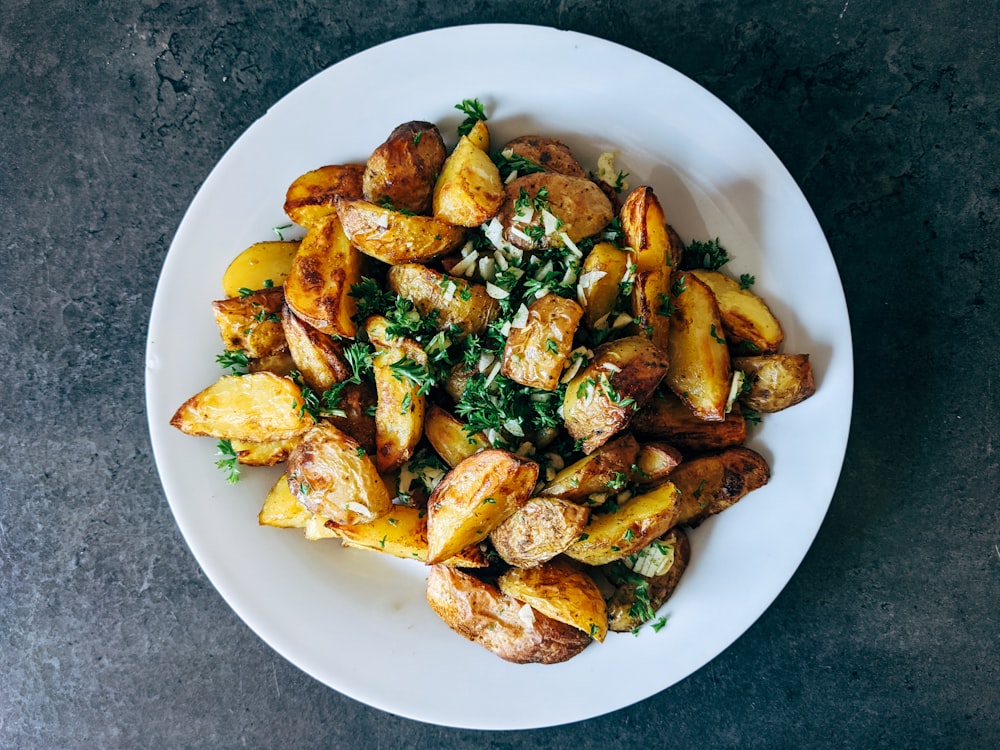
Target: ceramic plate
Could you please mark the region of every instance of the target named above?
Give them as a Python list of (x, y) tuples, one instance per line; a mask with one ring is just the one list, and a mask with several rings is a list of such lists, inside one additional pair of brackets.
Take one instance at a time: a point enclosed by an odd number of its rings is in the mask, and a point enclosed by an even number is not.
[[(231, 607), (269, 645), (312, 677), (355, 699), (398, 715), (442, 725), (486, 729), (530, 728), (573, 722), (621, 708), (668, 688), (717, 656), (759, 617), (794, 574), (825, 517), (841, 469), (848, 433), (853, 384), (851, 337), (841, 282), (822, 231), (797, 185), (765, 143), (725, 105), (690, 80), (651, 58), (590, 36), (540, 27), (485, 25), (437, 30), (400, 39), (347, 58), (291, 91), (245, 132), (212, 170), (185, 215), (164, 263), (150, 320), (147, 363), (147, 400), (153, 448), (167, 498), (183, 535), (206, 574)], [(215, 440), (186, 437), (167, 425), (176, 407), (222, 374), (214, 358), (222, 348), (208, 303), (221, 296), (220, 279), (231, 258), (254, 241), (275, 238), (271, 228), (288, 223), (282, 208), (286, 188), (299, 174), (324, 164), (364, 160), (398, 123), (416, 119), (436, 122), (452, 144), (462, 115), (452, 107), (467, 97), (484, 102), (496, 144), (525, 133), (555, 136), (569, 143), (585, 166), (593, 168), (601, 151), (614, 150), (632, 185), (654, 185), (670, 221), (685, 240), (720, 238), (733, 257), (727, 270), (756, 275), (756, 288), (784, 324), (787, 352), (810, 352), (819, 389), (813, 398), (785, 412), (766, 416), (750, 442), (772, 465), (772, 482), (692, 532), (693, 562), (664, 610), (666, 628), (610, 637), (560, 666), (515, 666), (450, 631), (424, 603), (424, 567), (378, 554), (342, 549), (335, 541), (309, 543), (298, 532), (258, 527), (255, 516), (277, 470), (244, 470), (241, 482), (230, 487), (215, 466)]]

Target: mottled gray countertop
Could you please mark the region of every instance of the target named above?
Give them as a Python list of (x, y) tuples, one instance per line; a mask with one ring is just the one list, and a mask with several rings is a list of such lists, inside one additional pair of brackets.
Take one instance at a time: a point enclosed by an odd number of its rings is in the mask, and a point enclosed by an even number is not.
[[(380, 5), (240, 2), (6, 2), (0, 17), (0, 367), (4, 393), (0, 421), (0, 748), (261, 747), (671, 747), (992, 748), (1000, 746), (1000, 525), (998, 521), (997, 423), (1000, 111), (1000, 6), (980, 0), (708, 2), (388, 2)], [(390, 716), (338, 694), (288, 664), (242, 624), (207, 581), (176, 528), (153, 463), (144, 408), (144, 345), (156, 281), (173, 234), (200, 183), (228, 146), (277, 99), (311, 75), (361, 49), (413, 32), (465, 22), (533, 22), (598, 35), (647, 53), (692, 78), (726, 102), (769, 143), (804, 190), (828, 238), (845, 286), (854, 336), (856, 396), (846, 461), (830, 512), (802, 566), (772, 607), (729, 650), (679, 684), (630, 708), (571, 726), (506, 734), (445, 729)]]

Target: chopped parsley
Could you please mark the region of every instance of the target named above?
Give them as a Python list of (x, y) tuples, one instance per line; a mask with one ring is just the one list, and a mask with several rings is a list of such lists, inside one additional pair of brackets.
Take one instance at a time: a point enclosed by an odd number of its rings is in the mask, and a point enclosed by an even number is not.
[(226, 482), (229, 484), (236, 484), (240, 478), (240, 472), (237, 455), (230, 440), (226, 439), (218, 440), (217, 447), (217, 455), (221, 457), (215, 461), (215, 466), (224, 472), (226, 476)]
[(717, 270), (730, 260), (728, 253), (721, 245), (718, 238), (710, 241), (701, 241), (695, 240), (686, 246), (682, 255), (680, 267), (687, 270), (701, 268), (712, 270)]
[(459, 104), (453, 107), (467, 116), (458, 127), (458, 136), (468, 135), (478, 121), (485, 121), (488, 119), (485, 113), (483, 104), (477, 99), (465, 99)]
[(244, 350), (233, 350), (231, 351), (226, 351), (221, 354), (216, 356), (216, 362), (224, 369), (229, 368), (232, 375), (242, 375), (247, 374), (249, 367), (249, 358)]

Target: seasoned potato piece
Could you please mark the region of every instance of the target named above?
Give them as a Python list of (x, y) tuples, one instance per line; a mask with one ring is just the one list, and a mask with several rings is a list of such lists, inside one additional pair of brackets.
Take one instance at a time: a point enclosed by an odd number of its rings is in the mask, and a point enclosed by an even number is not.
[(435, 488), (428, 501), (428, 528), (429, 550), (428, 562), (432, 564), (448, 559), (463, 549), (486, 538), (491, 531), (526, 502), (534, 488), (539, 469), (537, 464), (507, 451), (489, 449), (470, 456), (453, 468)]
[(376, 148), (367, 161), (363, 177), (363, 193), (366, 200), (378, 204), (389, 202), (397, 209), (422, 214), (429, 213), (436, 177), (441, 171), (446, 155), (445, 145), (437, 127), (432, 122), (412, 121), (397, 126), (391, 133), (387, 140)]
[(259, 372), (238, 376), (224, 376), (215, 383), (187, 400), (171, 418), (170, 424), (186, 434), (252, 442), (264, 442), (294, 438), (307, 432), (313, 426), (313, 419), (302, 409), (303, 399), (301, 388), (291, 380), (268, 372)]
[(654, 442), (644, 444), (639, 448), (638, 455), (633, 465), (633, 479), (641, 486), (653, 486), (661, 483), (682, 461), (682, 455), (676, 447), (663, 443)]
[(390, 511), (392, 507), (389, 493), (381, 479), (373, 462), (355, 440), (328, 422), (320, 422), (305, 434), (288, 459), (287, 470), (289, 489), (303, 507), (316, 514), (339, 523), (350, 524), (368, 523)]
[[(345, 546), (373, 550), (404, 559), (426, 562), (428, 549), (426, 512), (415, 507), (393, 506), (389, 512), (367, 524), (353, 525), (340, 524), (331, 520), (326, 522), (326, 526), (342, 539)], [(486, 554), (477, 546), (472, 546), (442, 563), (460, 567), (487, 567)]]
[(286, 474), (282, 474), (271, 488), (266, 497), (258, 516), (259, 525), (281, 528), (304, 528), (307, 521), (313, 514), (302, 506), (289, 489)]
[(505, 156), (516, 155), (534, 163), (548, 172), (553, 172), (574, 177), (587, 178), (586, 173), (568, 146), (555, 138), (528, 135), (516, 138), (506, 143), (501, 151)]
[(351, 242), (365, 254), (392, 265), (413, 262), (426, 262), (456, 250), (464, 243), (466, 230), (428, 216), (410, 215), (366, 201), (337, 198), (337, 211), (345, 231)]
[(269, 286), (278, 287), (283, 285), (292, 267), (292, 261), (298, 249), (299, 241), (265, 241), (256, 243), (245, 249), (232, 260), (223, 275), (222, 282), (223, 293), (230, 298), (239, 296), (243, 290), (258, 290)]
[(541, 495), (532, 498), (493, 530), (490, 537), (496, 551), (505, 562), (523, 568), (529, 568), (551, 559), (564, 551), (579, 538), (590, 517), (591, 509), (565, 499)]
[(358, 328), (352, 318), (356, 312), (356, 299), (350, 295), (351, 287), (361, 280), (361, 254), (351, 245), (336, 215), (329, 215), (318, 220), (305, 236), (294, 259), (292, 269), (285, 283), (284, 291), (286, 303), (298, 317), (321, 332), (353, 338)]
[(676, 486), (680, 494), (678, 523), (694, 526), (710, 516), (720, 512), (734, 504), (751, 491), (765, 485), (770, 479), (770, 469), (765, 459), (753, 450), (743, 447), (734, 447), (717, 454), (703, 456), (685, 461), (672, 472), (670, 479)]
[(574, 439), (583, 441), (582, 450), (589, 454), (626, 426), (632, 417), (648, 399), (667, 371), (663, 353), (644, 337), (632, 336), (605, 343), (595, 350), (594, 357), (568, 384), (563, 404), (564, 424)]
[(619, 285), (625, 277), (629, 262), (628, 253), (609, 242), (597, 243), (584, 260), (578, 283), (578, 291), (585, 310), (584, 317), (585, 324), (592, 329), (596, 327), (596, 323), (603, 320), (608, 328), (614, 321), (608, 320), (614, 309), (619, 291)]
[(283, 298), (282, 287), (257, 290), (250, 294), (212, 302), (213, 313), (225, 347), (227, 351), (242, 350), (248, 357), (257, 358), (276, 354), (287, 347), (281, 324), (280, 314)]
[(298, 442), (298, 438), (291, 439), (265, 442), (251, 442), (235, 440), (231, 441), (231, 446), (236, 454), (238, 463), (250, 466), (272, 466), (286, 461), (292, 450)]
[[(607, 604), (609, 629), (616, 632), (628, 632), (653, 619), (657, 612), (672, 594), (689, 562), (691, 553), (689, 540), (682, 529), (674, 528), (629, 559), (635, 569), (630, 570), (623, 560), (601, 568), (601, 572), (615, 585), (616, 589)], [(644, 570), (644, 575), (636, 570)]]
[(783, 332), (780, 324), (763, 300), (747, 288), (743, 288), (739, 282), (720, 272), (703, 269), (689, 271), (709, 287), (715, 296), (719, 307), (722, 324), (730, 347), (762, 354), (777, 352), (783, 340)]
[(376, 455), (376, 419), (374, 414), (377, 402), (375, 387), (365, 382), (360, 383), (347, 383), (341, 387), (340, 396), (336, 409), (342, 414), (333, 414), (327, 417), (329, 421), (351, 437), (370, 455)]
[(632, 498), (620, 506), (616, 511), (593, 515), (577, 541), (565, 551), (566, 555), (583, 563), (594, 566), (604, 565), (633, 554), (667, 531), (677, 523), (681, 511), (680, 492), (670, 480), (645, 493)]
[(247, 368), (250, 373), (266, 371), (277, 375), (290, 377), (297, 368), (288, 351), (285, 349), (262, 357), (249, 359)]
[(450, 628), (469, 640), (477, 643), (501, 658), (514, 663), (556, 663), (565, 661), (581, 652), (592, 640), (589, 635), (572, 626), (546, 616), (502, 592), (495, 587), (465, 572), (443, 565), (434, 565), (427, 580), (426, 598), (432, 609)]
[(490, 151), (491, 138), (488, 126), (486, 122), (482, 120), (477, 120), (472, 126), (467, 136), (474, 145), (486, 152)]
[(724, 421), (731, 385), (730, 359), (715, 298), (709, 287), (692, 274), (677, 274), (671, 290), (673, 313), (670, 318), (671, 328), (668, 348), (669, 364), (666, 381), (671, 390), (681, 398), (698, 418), (708, 421)]
[(671, 328), (671, 321), (669, 304), (670, 278), (669, 268), (662, 268), (637, 272), (632, 292), (632, 312), (637, 332), (648, 337), (662, 352), (669, 352), (669, 336)]
[(637, 435), (662, 439), (682, 451), (695, 452), (712, 451), (743, 444), (748, 438), (747, 423), (737, 402), (722, 421), (708, 422), (699, 418), (678, 398), (671, 393), (662, 398), (658, 396), (650, 399), (643, 408), (632, 420), (630, 427)]
[(636, 251), (636, 261), (639, 272), (661, 270), (665, 268), (676, 268), (680, 262), (684, 247), (676, 233), (667, 225), (662, 207), (651, 186), (640, 186), (631, 191), (624, 202), (619, 215), (621, 226), (627, 245)]
[(326, 391), (334, 384), (348, 379), (352, 375), (352, 371), (343, 354), (342, 346), (328, 335), (299, 319), (286, 304), (282, 309), (281, 322), (285, 339), (297, 369), (308, 386), (319, 393)]
[(584, 310), (575, 301), (550, 293), (532, 302), (523, 312), (523, 325), (511, 327), (503, 354), (501, 371), (507, 377), (521, 384), (547, 391), (553, 391), (559, 386), (559, 382), (573, 346), (573, 339)]
[(307, 172), (295, 179), (287, 190), (284, 211), (293, 222), (308, 228), (314, 226), (320, 218), (336, 212), (334, 198), (338, 196), (354, 199), (363, 198), (363, 186), (362, 177), (366, 166), (357, 164), (329, 165)]
[(537, 612), (577, 628), (599, 642), (603, 642), (608, 628), (607, 608), (600, 590), (589, 575), (564, 559), (556, 559), (529, 569), (511, 568), (498, 578), (498, 586), (502, 592), (520, 601), (528, 604)]
[(605, 444), (590, 454), (559, 471), (551, 482), (542, 489), (543, 494), (580, 502), (592, 495), (623, 490), (640, 451), (639, 445), (632, 435), (627, 433)]
[(484, 285), (469, 282), (464, 279), (440, 273), (417, 263), (403, 263), (391, 267), (387, 274), (387, 285), (393, 291), (412, 302), (422, 316), (427, 317), (437, 311), (437, 323), (442, 330), (456, 324), (467, 334), (481, 333), (498, 315), (500, 310), (498, 302), (489, 296)]
[[(585, 178), (568, 176), (556, 173), (543, 172), (530, 174), (514, 179), (506, 185), (506, 196), (499, 218), (504, 228), (504, 237), (515, 246), (527, 250), (554, 245), (565, 244), (559, 235), (564, 232), (573, 243), (603, 230), (614, 217), (609, 200), (595, 183)], [(525, 230), (532, 226), (544, 231), (543, 211), (532, 209), (531, 220), (526, 222), (517, 219), (519, 201), (523, 201), (522, 190), (528, 201), (546, 205), (548, 212), (562, 222), (561, 228), (552, 233), (543, 233), (536, 241)]]
[(734, 368), (744, 372), (747, 377), (747, 389), (738, 397), (748, 408), (765, 413), (776, 412), (801, 402), (813, 394), (816, 390), (814, 378), (808, 354), (774, 354), (748, 357), (739, 357), (734, 359)]
[(473, 454), (492, 446), (484, 434), (480, 432), (469, 434), (464, 423), (442, 408), (432, 404), (427, 410), (425, 417), (424, 433), (431, 445), (438, 454), (450, 467), (454, 467), (463, 460)]
[(433, 215), (440, 220), (459, 226), (476, 227), (491, 219), (499, 210), (504, 200), (504, 186), (497, 167), (486, 152), (477, 146), (467, 136), (462, 136), (454, 151), (446, 159), (434, 188), (433, 197)]

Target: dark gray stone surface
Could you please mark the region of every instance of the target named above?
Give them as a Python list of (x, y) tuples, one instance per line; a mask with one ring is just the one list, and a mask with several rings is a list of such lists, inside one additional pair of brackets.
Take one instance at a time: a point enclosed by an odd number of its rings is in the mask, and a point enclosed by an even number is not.
[[(1000, 6), (977, 0), (626, 2), (571, 0), (560, 3), (406, 0), (382, 3), (142, 2), (5, 1), (0, 16), (0, 404), (0, 747), (371, 747), (540, 748), (675, 747), (991, 748), (1000, 746), (1000, 535), (997, 468), (998, 272), (1000, 193)], [(494, 733), (448, 730), (389, 716), (333, 692), (282, 660), (240, 622), (204, 578), (174, 525), (152, 461), (143, 404), (145, 330), (158, 272), (183, 212), (206, 173), (240, 132), (294, 85), (353, 52), (410, 32), (465, 22), (535, 22), (599, 35), (648, 53), (688, 75), (722, 98), (769, 142), (803, 188), (829, 238), (844, 283), (855, 335), (856, 398), (846, 464), (828, 517), (799, 572), (763, 617), (724, 654), (676, 686), (631, 708), (575, 725), (532, 732)], [(456, 685), (475, 686), (473, 677), (455, 674)]]

